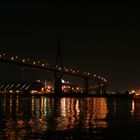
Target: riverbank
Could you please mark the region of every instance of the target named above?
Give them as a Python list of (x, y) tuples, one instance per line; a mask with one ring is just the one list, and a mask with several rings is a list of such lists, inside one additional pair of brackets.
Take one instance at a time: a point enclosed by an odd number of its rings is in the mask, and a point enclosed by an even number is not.
[(27, 97), (33, 97), (31, 96), (39, 97), (43, 96), (50, 97), (68, 97), (75, 98), (90, 97), (108, 97), (123, 98), (129, 98), (133, 99), (134, 97), (134, 95), (132, 94), (94, 94), (78, 93), (60, 93), (62, 94), (54, 93), (44, 93), (32, 94), (28, 93), (24, 94), (26, 93), (11, 94), (7, 93), (8, 94), (4, 93), (6, 94), (0, 94), (0, 97), (11, 96)]

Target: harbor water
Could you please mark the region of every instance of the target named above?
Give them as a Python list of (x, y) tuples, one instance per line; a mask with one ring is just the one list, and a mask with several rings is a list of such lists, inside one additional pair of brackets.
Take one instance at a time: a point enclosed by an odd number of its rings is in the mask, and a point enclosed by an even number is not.
[(65, 98), (43, 97), (45, 96), (37, 97), (34, 96), (30, 97), (24, 97), (14, 96), (16, 97), (8, 96), (0, 97), (0, 140), (43, 140), (48, 139), (53, 140), (57, 140), (61, 139), (66, 140), (81, 139), (85, 140), (89, 139), (93, 139), (97, 140), (102, 139), (140, 139), (140, 132), (139, 134), (140, 127), (140, 100), (138, 99), (132, 100), (128, 98), (124, 98), (102, 97), (96, 97), (88, 98), (90, 97), (80, 98)]

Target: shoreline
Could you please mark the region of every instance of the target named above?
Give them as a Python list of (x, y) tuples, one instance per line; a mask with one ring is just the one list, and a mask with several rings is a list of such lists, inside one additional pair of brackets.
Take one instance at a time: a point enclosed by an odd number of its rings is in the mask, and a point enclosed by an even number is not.
[(58, 97), (64, 97), (77, 98), (92, 97), (107, 97), (122, 98), (130, 98), (134, 99), (134, 95), (132, 94), (91, 94), (77, 93), (60, 93), (62, 94), (49, 93), (45, 94), (47, 93), (35, 94), (29, 94), (25, 93), (27, 94), (22, 93), (22, 94), (20, 93), (16, 94), (12, 94), (6, 93), (8, 94), (0, 94), (0, 97), (14, 96), (25, 97), (34, 97), (32, 96), (37, 97), (42, 97), (40, 96), (49, 97), (55, 97), (53, 98)]

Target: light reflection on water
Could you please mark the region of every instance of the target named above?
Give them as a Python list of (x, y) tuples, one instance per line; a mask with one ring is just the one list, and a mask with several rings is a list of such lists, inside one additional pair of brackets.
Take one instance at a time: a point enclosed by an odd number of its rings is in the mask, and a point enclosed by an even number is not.
[(42, 135), (46, 133), (46, 132), (55, 131), (78, 130), (85, 130), (91, 132), (95, 129), (106, 129), (112, 127), (114, 124), (114, 122), (122, 122), (125, 118), (125, 123), (133, 120), (138, 122), (140, 119), (140, 102), (138, 99), (136, 102), (123, 99), (105, 98), (66, 98), (51, 98), (42, 96), (41, 98), (36, 97), (28, 98), (12, 97), (8, 97), (0, 98), (0, 114), (2, 114), (0, 117), (0, 137), (6, 138), (12, 140), (23, 138), (26, 136), (39, 134)]

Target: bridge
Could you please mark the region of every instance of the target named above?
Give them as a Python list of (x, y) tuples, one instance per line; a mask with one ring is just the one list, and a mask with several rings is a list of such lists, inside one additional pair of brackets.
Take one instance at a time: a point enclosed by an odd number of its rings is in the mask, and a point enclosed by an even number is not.
[(103, 77), (94, 73), (92, 74), (88, 72), (81, 72), (80, 70), (71, 68), (68, 68), (64, 66), (63, 67), (62, 58), (60, 44), (60, 39), (58, 39), (58, 45), (57, 49), (56, 60), (55, 65), (49, 65), (48, 63), (44, 63), (38, 60), (33, 60), (29, 58), (22, 58), (18, 56), (11, 56), (7, 54), (3, 53), (0, 53), (0, 62), (4, 63), (8, 63), (17, 65), (32, 68), (39, 69), (43, 70), (50, 71), (54, 72), (54, 77), (55, 81), (54, 84), (54, 88), (55, 94), (61, 94), (62, 90), (62, 79), (63, 75), (69, 75), (79, 77), (83, 79), (84, 79), (85, 82), (84, 93), (87, 94), (89, 89), (89, 80), (94, 80), (95, 82), (95, 83), (94, 87), (97, 93), (100, 93), (100, 91), (105, 92), (106, 92), (108, 84), (107, 80)]

